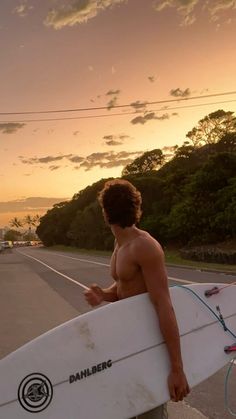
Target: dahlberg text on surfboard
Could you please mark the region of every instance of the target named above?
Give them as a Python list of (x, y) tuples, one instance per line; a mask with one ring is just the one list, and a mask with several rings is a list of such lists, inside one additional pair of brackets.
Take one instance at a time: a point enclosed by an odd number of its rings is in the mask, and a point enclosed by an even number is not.
[(76, 382), (77, 380), (81, 380), (85, 378), (95, 374), (104, 370), (111, 367), (112, 366), (112, 362), (113, 361), (109, 360), (96, 365), (95, 365), (89, 368), (87, 368), (75, 373), (75, 374), (70, 375), (69, 380), (69, 382), (70, 384)]

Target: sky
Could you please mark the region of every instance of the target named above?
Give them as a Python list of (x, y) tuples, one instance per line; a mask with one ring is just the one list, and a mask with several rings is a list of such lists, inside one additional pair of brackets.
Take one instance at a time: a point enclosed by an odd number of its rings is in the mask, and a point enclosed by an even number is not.
[(158, 148), (165, 150), (186, 140), (185, 136), (204, 116), (218, 109), (236, 112), (236, 94), (227, 92), (236, 92), (236, 57), (235, 50), (236, 28), (236, 0), (16, 0), (2, 0), (0, 4), (0, 48), (1, 54), (0, 77), (0, 227), (6, 226), (13, 217), (23, 218), (27, 214), (43, 214), (55, 203), (70, 199), (81, 190), (102, 178), (121, 176), (122, 169), (133, 160), (146, 151)]

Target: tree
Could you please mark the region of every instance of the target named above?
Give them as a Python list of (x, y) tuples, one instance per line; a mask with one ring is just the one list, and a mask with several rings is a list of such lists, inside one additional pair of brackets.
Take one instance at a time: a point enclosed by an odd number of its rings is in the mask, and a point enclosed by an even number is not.
[(145, 173), (149, 171), (155, 170), (163, 165), (164, 161), (164, 156), (162, 150), (158, 149), (153, 149), (155, 150), (148, 151), (146, 152), (141, 156), (137, 158), (131, 163), (126, 166), (123, 170), (122, 172), (122, 176), (125, 176), (130, 174)]
[(195, 148), (192, 144), (191, 146), (188, 141), (185, 141), (181, 147), (176, 148), (174, 153), (175, 157), (180, 158), (189, 158), (195, 150)]
[(16, 241), (20, 239), (21, 237), (21, 233), (19, 231), (12, 229), (11, 229), (7, 231), (4, 236), (4, 240), (9, 241)]
[(34, 217), (33, 217), (30, 215), (26, 215), (26, 217), (24, 219), (25, 224), (27, 224), (29, 228), (28, 230), (28, 234), (31, 234), (31, 227), (36, 225)]
[(23, 226), (23, 224), (22, 220), (21, 220), (16, 217), (14, 217), (9, 223), (11, 227), (14, 227), (19, 228)]
[(194, 147), (198, 147), (207, 144), (215, 144), (223, 137), (227, 134), (231, 133), (236, 131), (236, 117), (232, 115), (235, 112), (226, 112), (223, 110), (219, 110), (214, 112), (213, 112), (206, 116), (198, 122), (197, 126), (187, 133), (186, 136), (192, 142)]

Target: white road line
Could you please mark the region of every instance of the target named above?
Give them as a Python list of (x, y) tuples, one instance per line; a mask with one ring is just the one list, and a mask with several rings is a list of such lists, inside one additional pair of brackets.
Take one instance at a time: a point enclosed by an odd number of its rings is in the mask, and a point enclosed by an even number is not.
[[(111, 265), (103, 263), (102, 263), (90, 260), (82, 259), (69, 256), (53, 252), (50, 252), (50, 254), (54, 254), (55, 255), (60, 256), (71, 259), (76, 260), (83, 262), (95, 264), (108, 267)], [(190, 281), (182, 279), (172, 277), (168, 277), (168, 279), (176, 282), (187, 283), (185, 284), (199, 283), (195, 281)], [(50, 267), (44, 263), (33, 257), (26, 254), (23, 255), (27, 256), (33, 259), (34, 259), (40, 263), (41, 263), (46, 266), (50, 269), (65, 277), (67, 277), (63, 274)], [(74, 281), (78, 286), (79, 284), (86, 289), (88, 289), (88, 288), (76, 281), (68, 277), (66, 278)], [(23, 253), (22, 253), (18, 251), (18, 253), (24, 254)]]
[(111, 265), (103, 263), (90, 260), (82, 259), (69, 256), (64, 255), (59, 253), (51, 252), (53, 251), (47, 251), (51, 254), (58, 256), (60, 256), (74, 260), (78, 260), (78, 261), (90, 263), (98, 265), (105, 266), (109, 267)]
[(49, 269), (61, 276), (65, 278), (79, 286), (86, 290), (90, 289), (89, 288), (81, 283), (73, 279), (66, 275), (65, 275), (51, 267), (45, 263), (41, 261), (40, 260), (26, 254), (17, 250), (18, 253), (22, 255), (32, 259), (45, 266)]
[(193, 284), (197, 283), (195, 284), (199, 283), (195, 281), (190, 281), (182, 279), (180, 279), (172, 277), (168, 277), (168, 279), (176, 282), (182, 282), (188, 284), (192, 284), (195, 283)]

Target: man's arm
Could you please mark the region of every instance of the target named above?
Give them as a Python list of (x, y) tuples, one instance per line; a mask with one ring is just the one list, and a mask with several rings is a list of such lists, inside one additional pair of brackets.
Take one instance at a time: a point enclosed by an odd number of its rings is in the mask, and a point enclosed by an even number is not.
[(114, 302), (118, 300), (117, 293), (117, 284), (113, 283), (110, 287), (102, 289), (96, 284), (91, 285), (90, 289), (85, 291), (84, 294), (87, 301), (91, 306), (96, 306), (100, 304), (104, 301), (109, 302)]
[(179, 332), (177, 323), (169, 292), (168, 281), (165, 267), (163, 250), (158, 243), (144, 239), (137, 246), (136, 252), (137, 261), (142, 271), (144, 280), (151, 300), (155, 308), (159, 321), (160, 329), (166, 343), (170, 359), (171, 367), (171, 372), (168, 380), (170, 393), (172, 400), (178, 401), (181, 400), (188, 394), (189, 390), (188, 384), (184, 374), (183, 367), (180, 344)]

